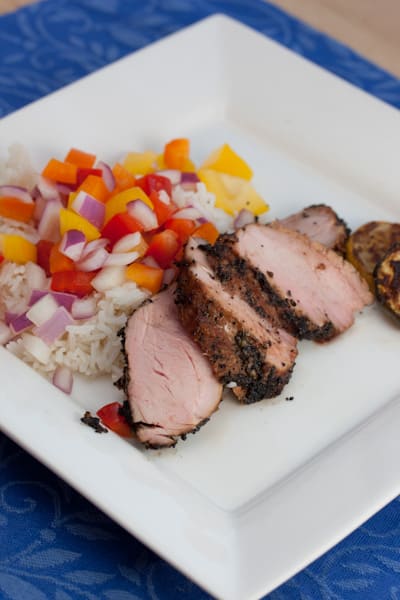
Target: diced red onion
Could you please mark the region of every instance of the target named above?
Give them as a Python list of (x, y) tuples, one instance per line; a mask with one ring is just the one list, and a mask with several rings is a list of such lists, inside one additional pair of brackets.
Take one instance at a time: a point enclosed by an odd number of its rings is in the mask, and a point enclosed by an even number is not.
[(43, 364), (45, 364), (49, 361), (51, 351), (48, 345), (40, 338), (33, 335), (29, 333), (24, 333), (21, 338), (23, 346), (27, 352), (28, 352), (37, 360)]
[(128, 234), (119, 239), (114, 245), (112, 252), (117, 253), (121, 252), (123, 253), (128, 252), (139, 245), (142, 239), (142, 235), (138, 232)]
[(41, 217), (38, 226), (38, 232), (41, 238), (54, 242), (58, 242), (60, 238), (60, 230), (59, 226), (60, 210), (63, 206), (60, 200), (52, 199), (53, 200), (48, 200)]
[(157, 217), (154, 211), (146, 204), (141, 200), (135, 200), (128, 203), (127, 206), (127, 210), (130, 215), (142, 223), (145, 231), (149, 231), (158, 227)]
[(59, 306), (63, 306), (69, 311), (71, 311), (71, 308), (77, 296), (73, 294), (65, 292), (47, 291), (46, 290), (34, 289), (31, 294), (29, 302), (29, 306), (32, 306), (42, 298), (47, 295), (51, 295), (56, 302)]
[(200, 226), (200, 224), (203, 224), (208, 222), (210, 221), (206, 218), (202, 216), (197, 219), (198, 222)]
[(155, 174), (163, 176), (169, 179), (172, 185), (175, 185), (181, 182), (181, 173), (179, 170), (169, 169), (165, 169), (167, 170), (163, 170), (157, 171), (157, 173)]
[(6, 324), (6, 325), (10, 325), (11, 321), (19, 316), (18, 313), (14, 313), (10, 312), (7, 311), (4, 316), (4, 320)]
[(181, 188), (186, 192), (196, 192), (197, 190), (197, 183), (195, 182), (186, 182), (181, 184), (180, 183), (180, 188)]
[(12, 332), (16, 335), (21, 333), (31, 328), (33, 325), (32, 321), (26, 316), (26, 312), (22, 314), (15, 317), (10, 321), (9, 326)]
[(65, 332), (67, 326), (73, 324), (74, 320), (68, 311), (63, 306), (59, 306), (52, 316), (33, 330), (36, 336), (50, 346)]
[(75, 191), (76, 187), (75, 185), (70, 185), (62, 183), (56, 183), (56, 188), (60, 195), (67, 196), (72, 192)]
[(135, 251), (130, 252), (121, 252), (109, 254), (105, 263), (105, 266), (116, 266), (120, 265), (125, 266), (130, 264), (139, 258), (139, 253)]
[(42, 176), (40, 176), (37, 184), (37, 188), (40, 193), (41, 197), (46, 200), (55, 199), (59, 199), (59, 192), (56, 184), (50, 180)]
[(48, 293), (41, 298), (32, 306), (29, 309), (26, 313), (26, 315), (36, 326), (40, 326), (44, 323), (55, 314), (59, 307), (59, 306), (55, 299), (51, 296), (52, 295)]
[(55, 371), (52, 378), (52, 383), (62, 391), (66, 393), (66, 394), (70, 394), (72, 390), (73, 384), (73, 375), (72, 370), (65, 366), (58, 366)]
[(91, 284), (96, 291), (103, 292), (118, 286), (122, 285), (125, 281), (125, 267), (121, 266), (108, 266), (110, 267), (105, 267), (92, 279)]
[(98, 239), (88, 242), (84, 248), (81, 259), (82, 258), (83, 259), (94, 251), (100, 248), (104, 248), (109, 244), (109, 240), (108, 240), (104, 238), (98, 238)]
[(161, 202), (168, 206), (171, 202), (170, 196), (168, 194), (165, 190), (160, 190), (158, 193), (158, 197)]
[(44, 269), (35, 263), (30, 262), (25, 265), (25, 273), (27, 280), (29, 283), (29, 287), (34, 288), (42, 289), (46, 287), (47, 281), (47, 277)]
[(195, 220), (199, 218), (202, 216), (198, 209), (193, 207), (186, 207), (174, 213), (173, 218), (176, 219), (184, 219)]
[(72, 305), (71, 312), (73, 318), (78, 320), (82, 319), (86, 319), (92, 317), (96, 312), (96, 300), (93, 296), (89, 296), (85, 298), (77, 298)]
[(77, 266), (79, 270), (87, 272), (94, 271), (102, 268), (105, 264), (109, 255), (106, 249), (101, 247), (95, 250), (89, 254), (85, 256), (79, 261), (77, 262)]
[(105, 217), (105, 205), (92, 196), (81, 190), (74, 199), (71, 208), (80, 215), (86, 219), (92, 224), (99, 229), (103, 226)]
[(100, 169), (102, 172), (102, 177), (106, 186), (111, 193), (115, 188), (115, 178), (113, 173), (112, 170), (109, 165), (101, 161), (100, 161), (96, 164), (96, 168)]
[(13, 335), (11, 329), (10, 331), (10, 327), (5, 323), (6, 322), (0, 321), (0, 346), (2, 346), (6, 344), (11, 339)]
[(234, 228), (237, 229), (244, 227), (244, 226), (255, 222), (255, 218), (254, 214), (250, 211), (246, 209), (241, 209), (237, 216), (235, 217), (234, 222)]
[(176, 274), (176, 270), (172, 268), (167, 268), (169, 269), (164, 270), (162, 283), (165, 285), (169, 285), (175, 278)]
[(64, 235), (60, 243), (59, 247), (59, 251), (66, 256), (72, 260), (76, 262), (81, 258), (83, 250), (85, 246), (86, 242), (86, 237), (82, 231), (72, 229), (67, 231)]
[(141, 263), (154, 268), (161, 268), (160, 266), (152, 256), (146, 256), (140, 261)]
[(27, 189), (19, 186), (9, 185), (2, 185), (0, 188), (0, 197), (11, 197), (16, 198), (21, 201), (27, 204), (32, 204), (33, 200), (31, 195)]
[(181, 174), (180, 183), (198, 183), (200, 180), (198, 176), (195, 172), (182, 172)]
[(41, 218), (47, 203), (47, 200), (41, 195), (39, 191), (38, 190), (38, 195), (34, 198), (35, 202), (35, 206), (33, 214), (33, 218), (37, 223)]

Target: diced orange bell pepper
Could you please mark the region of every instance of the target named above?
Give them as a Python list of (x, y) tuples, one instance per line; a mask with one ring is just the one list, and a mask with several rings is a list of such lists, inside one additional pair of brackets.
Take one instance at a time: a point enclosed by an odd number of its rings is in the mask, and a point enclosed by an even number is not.
[(134, 175), (133, 175), (119, 163), (116, 163), (112, 169), (115, 180), (115, 185), (114, 196), (115, 194), (115, 190), (122, 191), (135, 186), (136, 181)]
[(210, 221), (199, 226), (191, 235), (202, 238), (208, 242), (213, 245), (219, 236), (219, 232), (216, 228)]
[(60, 252), (57, 245), (54, 244), (50, 250), (49, 261), (49, 269), (51, 274), (62, 271), (75, 271), (75, 264), (71, 259)]
[(193, 220), (187, 219), (174, 219), (172, 218), (165, 222), (165, 228), (173, 231), (176, 233), (181, 244), (185, 244), (193, 232), (196, 228), (196, 224)]
[(75, 148), (72, 148), (68, 153), (64, 161), (73, 164), (80, 168), (84, 169), (88, 168), (92, 168), (96, 160), (96, 156), (92, 154), (85, 152)]
[(84, 191), (92, 196), (98, 200), (105, 203), (110, 195), (110, 193), (102, 177), (97, 176), (93, 175), (88, 175), (78, 188), (76, 192)]
[(150, 242), (149, 247), (146, 253), (146, 256), (152, 256), (159, 265), (164, 269), (170, 266), (181, 246), (177, 235), (173, 230), (165, 229), (164, 231), (154, 234)]
[(189, 159), (190, 151), (190, 141), (186, 138), (179, 138), (171, 141), (166, 144), (164, 148), (164, 161), (167, 168), (174, 169), (184, 170), (186, 163)]
[(91, 241), (100, 237), (100, 231), (86, 219), (71, 210), (62, 208), (60, 211), (60, 233), (62, 237), (68, 230), (73, 229), (80, 231), (85, 234), (87, 241)]
[(106, 207), (105, 224), (114, 216), (119, 213), (124, 213), (127, 209), (127, 204), (137, 199), (141, 200), (153, 210), (153, 205), (147, 194), (139, 187), (133, 187), (123, 191), (112, 197), (106, 202)]
[(13, 197), (0, 197), (0, 216), (1, 216), (23, 222), (28, 223), (32, 217), (34, 212), (35, 204), (33, 203), (27, 203)]
[(0, 251), (5, 260), (19, 264), (24, 264), (28, 262), (36, 262), (37, 256), (37, 250), (35, 245), (21, 236), (14, 234), (1, 234), (0, 239)]
[(67, 163), (59, 161), (55, 159), (51, 159), (43, 170), (42, 175), (47, 178), (53, 181), (68, 184), (75, 184), (77, 179), (77, 166), (71, 163)]
[(133, 263), (126, 268), (126, 277), (136, 283), (138, 287), (142, 287), (154, 294), (160, 290), (163, 278), (163, 271), (162, 269), (139, 263)]

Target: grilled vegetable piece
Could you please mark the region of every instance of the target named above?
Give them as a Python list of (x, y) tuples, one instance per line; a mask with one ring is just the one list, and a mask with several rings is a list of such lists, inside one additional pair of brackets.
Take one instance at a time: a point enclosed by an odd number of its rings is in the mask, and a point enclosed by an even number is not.
[(372, 291), (375, 289), (373, 272), (376, 266), (382, 259), (391, 246), (396, 243), (400, 243), (400, 223), (394, 223), (382, 221), (372, 221), (363, 225), (351, 234), (347, 243), (347, 258), (367, 281)]
[(378, 300), (398, 318), (400, 319), (400, 242), (391, 247), (376, 266), (374, 272), (374, 278), (376, 295)]

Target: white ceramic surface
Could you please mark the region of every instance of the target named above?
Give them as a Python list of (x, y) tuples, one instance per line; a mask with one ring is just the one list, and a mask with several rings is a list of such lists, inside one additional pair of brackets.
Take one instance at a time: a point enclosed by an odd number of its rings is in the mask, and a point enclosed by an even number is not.
[[(123, 526), (213, 594), (227, 600), (258, 599), (328, 549), (400, 492), (398, 457), (400, 450), (400, 379), (398, 370), (399, 328), (375, 305), (358, 317), (352, 329), (324, 347), (303, 341), (292, 378), (281, 397), (242, 408), (228, 396), (210, 423), (171, 451), (146, 452), (112, 434), (100, 437), (79, 422), (83, 409), (95, 409), (120, 395), (106, 379), (78, 382), (70, 399), (7, 352), (0, 348), (1, 397), (0, 424), (3, 430)], [(128, 57), (9, 116), (0, 122), (0, 154), (15, 140), (26, 144), (38, 169), (51, 155), (62, 157), (71, 146), (85, 148), (112, 162), (128, 150), (160, 149), (169, 138), (186, 135), (192, 140), (194, 160), (201, 161), (212, 149), (226, 141), (248, 160), (255, 172), (254, 184), (271, 204), (271, 218), (281, 216), (312, 203), (329, 203), (353, 228), (370, 219), (400, 219), (400, 117), (398, 112), (231, 19), (217, 15)]]

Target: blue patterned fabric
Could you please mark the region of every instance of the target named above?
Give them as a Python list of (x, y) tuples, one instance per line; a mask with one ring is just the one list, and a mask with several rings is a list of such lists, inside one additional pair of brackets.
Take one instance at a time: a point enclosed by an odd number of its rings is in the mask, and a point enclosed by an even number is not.
[[(240, 20), (347, 80), (395, 106), (400, 108), (400, 81), (365, 60), (348, 48), (310, 28), (276, 8), (260, 0), (47, 0), (0, 18), (0, 117), (149, 43), (215, 12), (222, 12)], [(124, 531), (6, 437), (0, 434), (0, 598), (15, 600), (69, 600), (73, 599), (136, 600), (205, 599), (209, 596)], [(400, 504), (398, 498), (324, 556), (269, 595), (267, 600), (400, 600)]]

